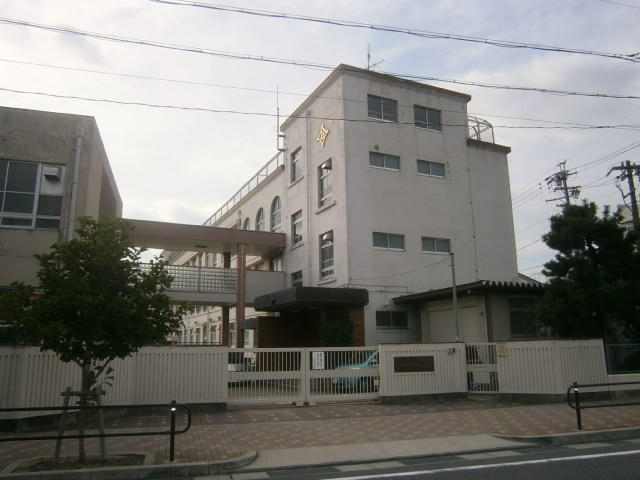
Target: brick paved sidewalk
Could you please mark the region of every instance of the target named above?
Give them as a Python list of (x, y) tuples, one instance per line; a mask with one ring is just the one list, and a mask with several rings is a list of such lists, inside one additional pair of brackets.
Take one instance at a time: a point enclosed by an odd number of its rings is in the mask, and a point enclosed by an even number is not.
[[(575, 412), (564, 403), (554, 404), (529, 404), (502, 401), (490, 396), (456, 400), (428, 400), (420, 403), (400, 405), (384, 405), (377, 403), (363, 403), (324, 405), (312, 407), (256, 407), (234, 408), (221, 412), (195, 411), (191, 431), (176, 438), (176, 457), (183, 462), (212, 461), (229, 459), (251, 450), (269, 450), (313, 446), (341, 445), (487, 433), (517, 436), (535, 436), (568, 433), (576, 430)], [(630, 427), (640, 427), (640, 406), (592, 409), (583, 412), (583, 427), (585, 431)], [(168, 437), (123, 437), (107, 440), (107, 453), (151, 452), (155, 454), (157, 464), (168, 459)], [(0, 471), (16, 459), (52, 456), (55, 441), (0, 442)], [(107, 429), (149, 429), (162, 430), (167, 427), (167, 418), (156, 416), (133, 417), (120, 417), (108, 421)], [(63, 455), (76, 456), (77, 442), (67, 439), (63, 444)], [(97, 441), (87, 440), (87, 453), (97, 452)]]

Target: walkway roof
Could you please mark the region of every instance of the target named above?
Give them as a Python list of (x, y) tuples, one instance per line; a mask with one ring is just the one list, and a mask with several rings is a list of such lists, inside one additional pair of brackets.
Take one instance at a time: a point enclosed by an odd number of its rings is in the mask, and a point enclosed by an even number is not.
[(245, 244), (245, 254), (252, 256), (268, 256), (285, 248), (286, 244), (285, 234), (260, 231), (233, 229), (195, 225), (180, 224), (142, 220), (126, 219), (133, 225), (133, 229), (127, 234), (137, 247), (153, 248), (177, 251), (191, 251), (219, 253), (229, 252), (236, 253), (238, 245)]

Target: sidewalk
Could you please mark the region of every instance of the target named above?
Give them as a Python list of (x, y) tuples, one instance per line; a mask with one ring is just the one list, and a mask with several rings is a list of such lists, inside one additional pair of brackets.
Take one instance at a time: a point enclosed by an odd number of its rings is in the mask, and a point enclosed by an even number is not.
[[(176, 438), (176, 466), (189, 463), (193, 468), (184, 471), (191, 475), (202, 475), (217, 471), (235, 461), (232, 467), (246, 471), (294, 466), (381, 460), (393, 458), (515, 448), (524, 444), (514, 440), (535, 441), (563, 441), (561, 435), (571, 434), (567, 441), (582, 442), (576, 429), (575, 412), (564, 403), (552, 404), (528, 404), (521, 402), (505, 401), (489, 395), (479, 395), (457, 400), (428, 400), (418, 403), (395, 405), (372, 403), (333, 404), (310, 407), (257, 407), (231, 408), (224, 412), (195, 411), (190, 431)], [(593, 441), (617, 436), (640, 437), (640, 406), (620, 407), (583, 410), (583, 432), (590, 434)], [(145, 452), (155, 455), (154, 463), (161, 469), (168, 468), (168, 437), (121, 437), (107, 440), (107, 454)], [(15, 460), (52, 456), (54, 441), (0, 443), (0, 472)], [(137, 418), (125, 417), (108, 420), (107, 429), (161, 430), (167, 428), (167, 417), (146, 416)], [(71, 439), (63, 442), (63, 455), (76, 456), (77, 443)], [(89, 454), (97, 452), (97, 441), (87, 440)]]

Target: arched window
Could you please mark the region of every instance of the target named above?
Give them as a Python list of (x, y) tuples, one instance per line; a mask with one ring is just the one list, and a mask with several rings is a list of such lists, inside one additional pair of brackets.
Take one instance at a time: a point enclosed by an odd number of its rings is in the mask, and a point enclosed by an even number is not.
[(263, 208), (260, 208), (257, 213), (256, 215), (255, 224), (255, 229), (256, 231), (260, 231), (264, 230), (264, 220), (265, 222), (264, 216), (264, 212)]
[(270, 214), (271, 226), (271, 231), (274, 232), (280, 231), (281, 221), (281, 204), (280, 199), (277, 195), (273, 200), (271, 206)]
[(247, 217), (244, 221), (242, 229), (245, 230), (249, 230), (250, 226), (250, 219)]

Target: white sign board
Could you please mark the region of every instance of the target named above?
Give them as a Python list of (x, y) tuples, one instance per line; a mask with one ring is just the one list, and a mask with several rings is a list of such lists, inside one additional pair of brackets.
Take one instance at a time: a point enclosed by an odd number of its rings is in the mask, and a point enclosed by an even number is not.
[(312, 352), (312, 369), (315, 370), (324, 370), (325, 368), (325, 352)]

